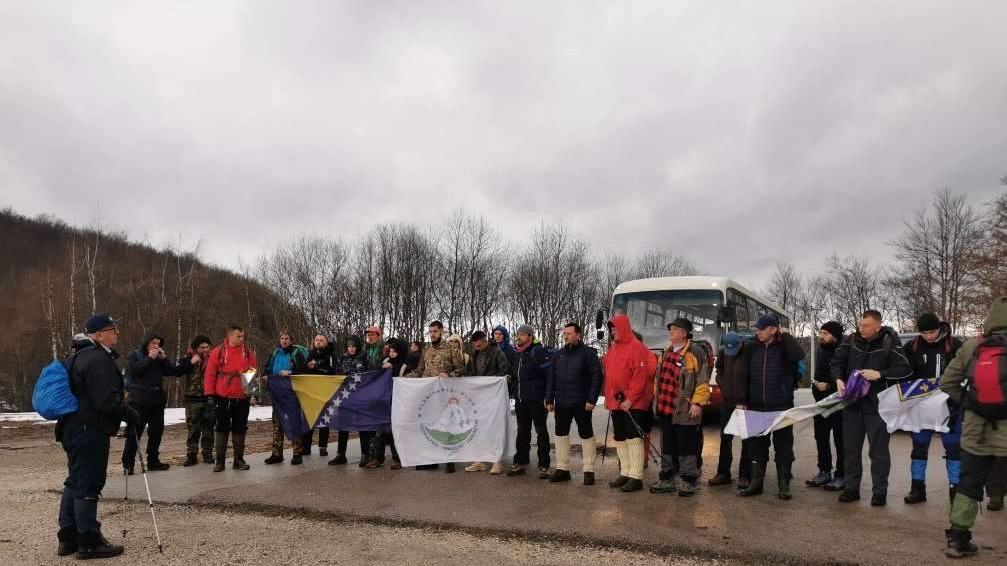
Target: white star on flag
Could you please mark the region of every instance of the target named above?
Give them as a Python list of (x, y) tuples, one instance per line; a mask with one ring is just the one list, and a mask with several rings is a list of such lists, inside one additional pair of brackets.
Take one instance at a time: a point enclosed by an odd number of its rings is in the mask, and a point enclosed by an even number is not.
[(350, 395), (350, 391), (346, 390), (345, 389), (342, 393), (343, 399), (348, 399), (348, 398)]
[(342, 400), (338, 399), (335, 399), (332, 403), (333, 406), (337, 408), (341, 405)]
[(355, 383), (351, 383), (348, 385), (348, 389), (352, 391), (355, 391), (357, 387), (357, 384)]

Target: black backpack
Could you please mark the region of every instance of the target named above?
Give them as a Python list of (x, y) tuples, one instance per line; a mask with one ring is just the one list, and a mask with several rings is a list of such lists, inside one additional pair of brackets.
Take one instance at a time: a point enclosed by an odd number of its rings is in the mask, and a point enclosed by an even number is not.
[(980, 342), (966, 368), (966, 407), (985, 419), (994, 421), (1007, 420), (1007, 337), (1000, 335), (993, 335), (985, 338)]

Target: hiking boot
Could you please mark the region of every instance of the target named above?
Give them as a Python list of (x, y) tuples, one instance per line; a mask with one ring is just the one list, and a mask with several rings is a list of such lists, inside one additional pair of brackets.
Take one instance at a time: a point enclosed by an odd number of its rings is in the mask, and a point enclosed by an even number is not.
[(507, 472), (507, 476), (513, 477), (517, 476), (526, 475), (526, 465), (514, 464)]
[(213, 464), (215, 461), (213, 454), (209, 453), (204, 453), (203, 456), (203, 463), (206, 464)]
[(364, 466), (368, 469), (375, 469), (383, 467), (384, 462), (375, 458), (373, 458)]
[(188, 453), (185, 462), (183, 463), (183, 467), (188, 467), (192, 466), (197, 465), (198, 461), (197, 454), (193, 453)]
[(639, 491), (643, 489), (643, 484), (641, 480), (633, 478), (629, 478), (621, 488), (621, 491), (625, 493)]
[(750, 485), (751, 479), (747, 477), (738, 476), (739, 477), (736, 483), (736, 489), (741, 490), (747, 489)]
[(324, 457), (328, 457), (328, 452), (326, 447), (319, 447), (319, 455)]
[(214, 447), (216, 452), (213, 472), (223, 472), (225, 468), (226, 454), (228, 438), (228, 433), (224, 432), (215, 432), (214, 437)]
[(549, 479), (550, 477), (549, 467), (547, 466), (539, 466), (539, 479)]
[(917, 480), (912, 480), (911, 489), (908, 495), (904, 496), (904, 503), (912, 505), (927, 501), (926, 488), (925, 482)]
[(369, 460), (370, 459), (364, 458), (366, 457), (361, 457), (357, 464), (358, 468), (364, 468), (366, 467)]
[(583, 485), (587, 486), (591, 486), (595, 485), (595, 477), (594, 472), (584, 472), (583, 479)]
[(630, 479), (629, 477), (620, 475), (616, 479), (609, 482), (608, 485), (611, 488), (620, 488), (624, 486)]
[(678, 497), (690, 497), (696, 494), (697, 490), (697, 484), (694, 482), (686, 480), (683, 480), (678, 490)]
[(328, 465), (332, 466), (343, 465), (348, 463), (346, 456), (343, 454), (337, 454), (334, 458), (328, 461)]
[(844, 490), (843, 489), (845, 485), (845, 481), (843, 477), (834, 477), (831, 482), (824, 485), (823, 488), (826, 491), (832, 492)]
[(1002, 511), (1004, 508), (1004, 493), (1001, 491), (992, 491), (988, 492), (989, 500), (987, 503), (987, 510), (992, 511)]
[(470, 465), (465, 468), (465, 472), (480, 472), (485, 471), (488, 469), (485, 464), (480, 462), (477, 462)]
[(218, 454), (215, 459), (214, 467), (213, 468), (213, 472), (223, 472), (225, 469), (225, 456)]
[(708, 480), (708, 485), (713, 486), (729, 485), (733, 482), (732, 478), (728, 475), (718, 473), (715, 476)]
[(805, 482), (806, 486), (811, 487), (823, 487), (828, 484), (832, 481), (832, 477), (830, 473), (825, 471), (821, 471), (813, 478)]
[(99, 531), (89, 531), (91, 532), (80, 533), (77, 538), (77, 542), (76, 559), (80, 560), (108, 558), (120, 555), (123, 553), (125, 547), (111, 544)]
[(162, 462), (158, 460), (153, 461), (148, 463), (147, 468), (148, 471), (165, 471), (169, 469), (170, 465)]
[(448, 474), (455, 473), (456, 471), (456, 467), (454, 462), (445, 464), (445, 468), (444, 469), (445, 473), (450, 473)]
[(489, 472), (492, 475), (499, 475), (503, 473), (503, 464), (500, 462), (495, 462)]
[(302, 455), (293, 455), (291, 461), (291, 465), (300, 465), (303, 463), (303, 459)]
[(75, 528), (71, 527), (67, 527), (59, 530), (57, 534), (58, 542), (57, 555), (61, 557), (73, 554), (77, 551), (77, 539), (78, 535)]
[[(274, 454), (264, 460), (265, 465), (270, 465), (280, 463), (284, 461), (284, 456)], [(299, 456), (295, 456), (296, 459)]]
[(245, 462), (242, 458), (236, 458), (232, 461), (232, 469), (236, 470), (240, 470), (242, 471), (250, 469), (250, 465)]
[(548, 480), (550, 483), (554, 483), (567, 482), (571, 480), (571, 473), (567, 470), (556, 469), (549, 477)]
[(790, 486), (791, 480), (791, 463), (782, 463), (777, 465), (778, 489), (778, 499), (785, 500), (790, 500), (792, 497)]
[(953, 558), (959, 558), (976, 555), (978, 550), (977, 546), (971, 543), (971, 532), (968, 530), (956, 529), (952, 528), (945, 531), (947, 539), (947, 545), (945, 549), (946, 556)]
[(246, 433), (234, 434), (232, 433), (233, 444), (234, 448), (234, 460), (232, 466), (233, 470), (247, 470), (251, 468), (244, 460), (245, 445)]
[(870, 504), (875, 507), (884, 507), (887, 503), (887, 499), (885, 494), (873, 494)]
[(649, 487), (649, 491), (654, 494), (669, 493), (674, 493), (678, 491), (678, 487), (674, 478), (670, 478), (672, 479), (660, 480)]
[(845, 490), (838, 496), (838, 501), (846, 503), (851, 502), (855, 502), (860, 500), (860, 493), (852, 491)]
[(766, 468), (765, 465), (758, 462), (753, 462), (752, 467), (751, 478), (749, 487), (739, 492), (738, 495), (743, 497), (747, 497), (759, 495), (763, 493)]

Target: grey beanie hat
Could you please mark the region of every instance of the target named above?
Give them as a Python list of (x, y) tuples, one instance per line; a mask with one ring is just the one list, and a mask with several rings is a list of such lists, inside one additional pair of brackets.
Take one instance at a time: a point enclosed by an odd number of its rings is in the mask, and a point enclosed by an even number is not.
[(528, 324), (522, 324), (517, 329), (516, 333), (522, 333), (526, 334), (530, 336), (535, 336), (535, 331), (534, 327)]

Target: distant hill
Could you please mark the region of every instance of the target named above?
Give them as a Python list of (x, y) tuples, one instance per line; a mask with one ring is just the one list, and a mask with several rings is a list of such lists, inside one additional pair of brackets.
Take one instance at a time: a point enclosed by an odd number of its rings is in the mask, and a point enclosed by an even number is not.
[[(207, 335), (216, 343), (222, 341), (228, 323), (245, 326), (250, 343), (261, 357), (267, 354), (279, 326), (289, 322), (291, 309), (263, 286), (246, 277), (202, 263), (193, 253), (160, 251), (148, 245), (130, 242), (123, 234), (76, 228), (49, 217), (28, 218), (7, 209), (0, 211), (0, 411), (31, 411), (31, 391), (40, 369), (56, 357), (64, 357), (74, 333), (82, 331), (82, 323), (93, 311), (108, 312), (122, 320), (118, 351), (123, 357), (136, 346), (144, 333), (152, 329), (164, 334), (169, 356), (184, 354), (190, 339), (197, 334)], [(177, 387), (169, 387), (169, 402), (178, 400)]]

